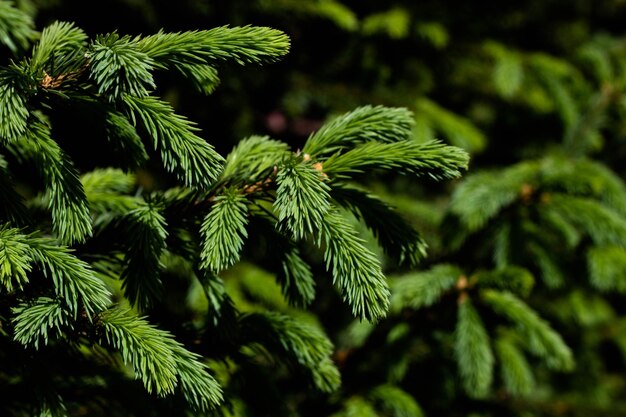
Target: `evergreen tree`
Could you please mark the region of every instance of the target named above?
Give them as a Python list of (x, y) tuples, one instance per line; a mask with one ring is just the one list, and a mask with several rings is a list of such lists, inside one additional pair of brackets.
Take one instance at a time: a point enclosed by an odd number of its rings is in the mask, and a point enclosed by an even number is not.
[[(300, 151), (267, 136), (248, 136), (223, 158), (200, 134), (198, 127), (157, 94), (159, 74), (172, 70), (204, 94), (210, 94), (219, 82), (218, 73), (225, 60), (247, 65), (275, 61), (287, 53), (290, 39), (282, 32), (265, 27), (247, 26), (129, 36), (114, 32), (91, 37), (73, 23), (54, 22), (37, 33), (30, 17), (6, 1), (0, 1), (0, 41), (15, 55), (0, 71), (0, 280), (2, 284), (2, 383), (9, 394), (0, 406), (4, 415), (240, 415), (275, 415), (290, 404), (272, 401), (284, 380), (303, 375), (298, 387), (329, 393), (338, 390), (341, 375), (332, 359), (333, 345), (313, 316), (252, 307), (241, 309), (221, 277), (243, 258), (275, 273), (275, 285), (291, 306), (307, 306), (314, 301), (318, 279), (306, 258), (320, 256), (348, 312), (362, 321), (375, 323), (387, 315), (390, 290), (379, 259), (360, 235), (357, 219), (370, 230), (393, 262), (413, 266), (424, 256), (425, 243), (412, 226), (367, 189), (354, 186), (353, 181), (372, 172), (390, 172), (439, 180), (457, 178), (468, 163), (468, 154), (438, 141), (412, 141), (413, 115), (407, 109), (365, 105), (335, 118), (310, 135)], [(102, 147), (112, 157), (96, 168), (85, 172), (79, 154), (63, 136), (79, 125), (72, 113), (88, 118), (91, 131), (81, 132), (92, 151)], [(146, 190), (137, 182), (147, 164), (163, 167), (166, 186)], [(392, 386), (381, 386), (370, 394), (383, 407), (398, 407), (393, 400), (407, 395)], [(163, 314), (168, 303), (178, 303), (186, 318), (179, 321)], [(187, 295), (196, 297), (194, 310), (185, 312)], [(418, 409), (407, 397), (407, 413)]]

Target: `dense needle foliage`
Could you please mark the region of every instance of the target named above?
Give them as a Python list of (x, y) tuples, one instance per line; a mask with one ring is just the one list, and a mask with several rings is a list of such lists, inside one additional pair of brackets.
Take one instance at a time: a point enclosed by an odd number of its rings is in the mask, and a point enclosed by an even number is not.
[(0, 0), (0, 356), (0, 383), (7, 399), (0, 402), (1, 416), (168, 416), (172, 415), (386, 417), (454, 416), (612, 416), (626, 414), (626, 321), (622, 300), (626, 287), (626, 186), (624, 182), (626, 53), (623, 30), (626, 8), (621, 0), (567, 2), (535, 0), (520, 2), (289, 0), (177, 1), (120, 0), (94, 10), (90, 2), (67, 0)]

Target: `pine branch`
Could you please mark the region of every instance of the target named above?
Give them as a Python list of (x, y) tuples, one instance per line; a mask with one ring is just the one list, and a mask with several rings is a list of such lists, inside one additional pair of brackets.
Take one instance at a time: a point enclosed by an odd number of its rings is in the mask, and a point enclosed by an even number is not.
[(72, 23), (62, 22), (55, 22), (43, 29), (39, 42), (34, 46), (30, 62), (30, 66), (33, 71), (44, 78), (44, 86), (46, 76), (53, 79), (58, 76), (69, 73), (83, 65), (85, 60), (84, 51), (87, 40), (87, 35), (79, 28)]
[(310, 136), (303, 149), (303, 153), (317, 157), (324, 154), (332, 154), (365, 142), (374, 141), (387, 143), (405, 140), (412, 136), (413, 116), (411, 112), (404, 108), (389, 108), (381, 106), (364, 106), (338, 117), (322, 126), (319, 130)]
[(485, 398), (489, 393), (493, 377), (494, 359), (490, 343), (490, 339), (478, 313), (474, 308), (469, 298), (465, 298), (459, 304), (457, 324), (455, 331), (455, 354), (464, 390), (472, 398)]
[(221, 177), (225, 181), (255, 183), (265, 180), (272, 172), (275, 166), (281, 165), (290, 154), (289, 147), (286, 143), (270, 139), (268, 136), (252, 136), (240, 141), (227, 157)]
[(58, 394), (51, 397), (49, 396), (44, 400), (39, 408), (37, 417), (69, 417), (65, 404), (62, 398)]
[(570, 370), (574, 365), (574, 360), (571, 351), (559, 335), (550, 327), (548, 323), (522, 301), (511, 293), (492, 290), (482, 290), (481, 295), (482, 299), (498, 313), (504, 315), (517, 325), (517, 329), (530, 351), (545, 360), (547, 365), (556, 370)]
[(325, 246), (324, 258), (328, 269), (332, 271), (333, 281), (341, 290), (343, 299), (350, 305), (354, 316), (371, 321), (377, 321), (385, 316), (389, 307), (389, 291), (386, 279), (381, 270), (381, 266), (376, 256), (365, 247), (353, 228), (337, 211), (331, 210), (324, 217), (323, 222), (319, 224), (320, 234), (317, 243)]
[(553, 289), (562, 287), (567, 283), (557, 259), (545, 248), (531, 241), (528, 245), (528, 250), (532, 257), (533, 262), (539, 269), (543, 281), (546, 286)]
[(200, 232), (203, 240), (202, 249), (200, 255), (202, 261), (200, 267), (217, 273), (231, 266), (239, 260), (244, 241), (247, 236), (246, 226), (248, 222), (247, 198), (233, 189), (228, 189), (215, 198), (215, 203), (204, 219)]
[(102, 282), (96, 276), (88, 264), (73, 256), (67, 248), (58, 246), (54, 240), (49, 238), (39, 238), (32, 235), (23, 235), (16, 229), (4, 227), (0, 227), (0, 246), (7, 248), (13, 248), (14, 253), (20, 254), (20, 261), (13, 256), (8, 262), (16, 261), (18, 265), (11, 265), (13, 279), (17, 273), (22, 284), (26, 282), (26, 273), (30, 271), (29, 260), (37, 264), (45, 276), (50, 276), (54, 287), (54, 291), (66, 304), (70, 312), (77, 314), (79, 310), (79, 303), (89, 315), (102, 310), (109, 304), (110, 294)]
[(379, 415), (372, 404), (370, 402), (359, 396), (352, 396), (346, 400), (341, 411), (332, 415), (331, 417), (378, 417)]
[(7, 46), (14, 54), (20, 49), (26, 49), (31, 42), (36, 39), (38, 34), (34, 28), (34, 23), (32, 17), (15, 7), (13, 1), (0, 1), (0, 42)]
[(283, 294), (289, 303), (296, 306), (307, 306), (312, 302), (315, 297), (315, 281), (310, 267), (302, 258), (297, 248), (292, 247), (285, 252), (282, 262), (282, 273), (277, 274), (277, 279), (282, 288)]
[(135, 175), (123, 172), (124, 171), (114, 168), (99, 168), (84, 174), (80, 179), (86, 194), (92, 195), (103, 194), (125, 194), (130, 193), (135, 185)]
[(129, 212), (123, 219), (128, 234), (129, 246), (124, 258), (125, 266), (121, 276), (125, 295), (133, 304), (138, 306), (142, 309), (146, 309), (153, 305), (161, 297), (162, 287), (160, 276), (160, 258), (166, 245), (165, 241), (167, 233), (165, 220), (158, 207), (149, 203), (145, 203)]
[(208, 302), (208, 310), (207, 314), (209, 319), (214, 327), (222, 326), (226, 323), (228, 318), (225, 314), (227, 310), (233, 310), (232, 301), (226, 291), (223, 280), (216, 275), (209, 271), (203, 270), (198, 270), (195, 274), (201, 285)]
[(331, 177), (344, 179), (375, 170), (387, 170), (399, 173), (420, 176), (428, 176), (435, 180), (459, 178), (461, 174), (459, 170), (467, 168), (469, 158), (466, 152), (459, 148), (448, 146), (436, 141), (421, 144), (413, 141), (400, 141), (392, 143), (369, 142), (358, 146), (344, 153), (336, 153), (323, 163), (324, 172)]
[(476, 285), (480, 287), (488, 287), (507, 290), (523, 297), (527, 297), (530, 293), (534, 285), (535, 281), (534, 277), (526, 268), (510, 265), (492, 270), (478, 271), (472, 278), (476, 280)]
[(220, 385), (209, 372), (209, 368), (201, 362), (201, 356), (187, 350), (181, 345), (172, 343), (171, 347), (176, 364), (179, 377), (179, 385), (185, 399), (195, 410), (206, 411), (214, 409), (224, 401), (223, 394)]
[(494, 217), (504, 208), (518, 199), (525, 184), (534, 184), (539, 173), (540, 166), (535, 161), (521, 163), (499, 172), (486, 172), (470, 175), (454, 191), (450, 204), (450, 211), (457, 216), (469, 231), (475, 231), (483, 227), (487, 221)]
[[(417, 125), (423, 129), (431, 127), (437, 132), (441, 132), (448, 142), (465, 150), (471, 153), (476, 152), (480, 152), (485, 148), (487, 141), (485, 134), (472, 124), (470, 120), (459, 115), (440, 106), (436, 103), (426, 98), (419, 98), (415, 104), (415, 110), (417, 118)], [(416, 138), (421, 141), (434, 139), (434, 132), (431, 136), (415, 134)]]
[(209, 30), (172, 33), (160, 33), (142, 38), (139, 42), (140, 50), (145, 53), (161, 66), (168, 67), (174, 64), (180, 65), (193, 64), (204, 64), (231, 59), (240, 64), (272, 62), (289, 52), (289, 38), (283, 33), (277, 30), (265, 27), (244, 26), (231, 28), (224, 26)]
[(340, 205), (351, 210), (372, 232), (388, 256), (400, 263), (406, 262), (411, 266), (416, 266), (426, 255), (427, 244), (409, 222), (404, 219), (389, 205), (374, 195), (347, 185), (334, 184), (330, 194), (333, 199)]
[(108, 141), (114, 148), (122, 162), (121, 166), (133, 168), (137, 168), (144, 162), (148, 160), (148, 155), (140, 137), (131, 123), (120, 113), (109, 111), (106, 115), (106, 120), (105, 129)]
[(459, 268), (453, 265), (441, 264), (443, 265), (437, 265), (427, 271), (410, 273), (393, 280), (391, 286), (392, 293), (391, 304), (393, 311), (398, 312), (405, 308), (419, 309), (424, 307), (428, 307), (438, 301), (444, 293), (455, 285), (463, 273)]
[(279, 229), (288, 231), (294, 239), (299, 240), (311, 233), (321, 224), (330, 208), (329, 188), (319, 171), (314, 168), (312, 164), (293, 159), (280, 168), (276, 179), (277, 187), (274, 208), (278, 214), (279, 224)]
[(175, 173), (189, 187), (204, 189), (208, 188), (216, 179), (221, 169), (223, 158), (205, 141), (194, 133), (197, 129), (194, 124), (183, 117), (176, 114), (169, 104), (154, 97), (149, 96), (140, 98), (124, 94), (123, 100), (131, 115), (135, 125), (138, 118), (153, 140), (153, 145), (156, 150), (160, 150), (162, 160), (169, 171)]
[(181, 388), (185, 397), (192, 406), (200, 411), (206, 411), (216, 406), (223, 400), (221, 389), (213, 377), (206, 371), (206, 367), (199, 362), (197, 355), (186, 350), (168, 332), (161, 330), (126, 310), (116, 309), (104, 312), (100, 317), (103, 333), (103, 339), (106, 343), (119, 350), (125, 362), (132, 365), (137, 377), (141, 379), (148, 393), (156, 392), (160, 397), (172, 394), (177, 386)]
[(220, 82), (217, 70), (211, 66), (202, 64), (185, 63), (187, 64), (173, 64), (173, 68), (186, 78), (189, 79), (197, 90), (205, 95), (209, 95), (215, 91)]
[(587, 253), (587, 262), (588, 266), (590, 283), (597, 289), (604, 292), (617, 291), (621, 292), (626, 291), (626, 253), (626, 249), (618, 246), (600, 246), (590, 248)]
[(14, 339), (18, 342), (25, 346), (34, 346), (37, 350), (40, 344), (47, 345), (52, 337), (59, 338), (63, 335), (63, 330), (68, 330), (74, 328), (70, 319), (70, 313), (64, 307), (61, 301), (45, 297), (39, 297), (33, 301), (19, 306), (12, 309), (14, 316), (12, 320), (15, 327)]
[(370, 391), (367, 397), (375, 404), (377, 409), (381, 410), (386, 415), (392, 417), (424, 417), (422, 410), (412, 396), (402, 389), (393, 385), (387, 384), (378, 386)]
[(61, 241), (68, 244), (76, 242), (83, 242), (92, 232), (92, 227), (88, 204), (83, 187), (79, 179), (78, 174), (70, 159), (51, 137), (50, 128), (41, 122), (32, 122), (28, 130), (26, 137), (17, 142), (12, 150), (35, 159), (43, 173), (49, 195), (49, 207), (52, 212), (53, 229)]
[(583, 158), (572, 159), (564, 157), (553, 156), (542, 161), (542, 182), (553, 189), (565, 191), (569, 194), (576, 194), (582, 196), (595, 196), (609, 207), (622, 214), (626, 214), (626, 186), (620, 177), (603, 164)]
[(30, 247), (32, 257), (44, 273), (52, 278), (56, 295), (64, 300), (70, 311), (74, 314), (78, 313), (79, 301), (88, 315), (104, 310), (110, 303), (110, 294), (107, 288), (91, 269), (88, 264), (71, 254), (69, 249), (57, 245), (53, 239), (19, 235), (20, 239)]
[(148, 92), (154, 90), (156, 86), (151, 72), (154, 68), (154, 61), (144, 52), (140, 50), (137, 39), (132, 39), (128, 36), (121, 37), (115, 33), (105, 35), (101, 35), (90, 45), (88, 57), (90, 63), (89, 67), (90, 77), (95, 81), (99, 94), (110, 102), (115, 102), (122, 98), (125, 93), (135, 97), (148, 97)]
[(21, 290), (29, 280), (27, 274), (31, 272), (32, 268), (31, 264), (32, 260), (28, 244), (20, 237), (18, 229), (10, 229), (5, 225), (0, 227), (0, 281), (9, 293), (17, 289)]
[(523, 354), (512, 341), (505, 337), (499, 337), (495, 343), (495, 350), (500, 366), (502, 380), (507, 391), (516, 396), (527, 396), (535, 386), (534, 378), (531, 370), (531, 366), (527, 361)]
[(11, 66), (0, 70), (0, 141), (5, 143), (14, 141), (26, 133), (30, 112), (27, 106), (28, 90), (28, 86), (24, 75), (20, 69), (15, 66)]
[(241, 330), (246, 336), (246, 340), (252, 343), (261, 343), (281, 359), (291, 359), (309, 371), (317, 388), (324, 392), (335, 392), (340, 385), (340, 374), (330, 358), (333, 348), (332, 343), (318, 328), (287, 316), (271, 312), (258, 312), (244, 315), (240, 321)]
[(550, 195), (549, 200), (547, 205), (551, 208), (558, 212), (567, 220), (581, 229), (590, 236), (597, 245), (613, 244), (622, 246), (626, 246), (626, 221), (620, 214), (599, 202), (590, 199), (554, 193)]

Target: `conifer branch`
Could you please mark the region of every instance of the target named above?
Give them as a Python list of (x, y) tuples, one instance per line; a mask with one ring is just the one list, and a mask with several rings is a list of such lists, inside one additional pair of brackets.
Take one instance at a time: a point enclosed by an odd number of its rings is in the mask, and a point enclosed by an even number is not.
[(221, 176), (224, 181), (255, 183), (266, 179), (273, 171), (274, 167), (281, 165), (290, 154), (289, 147), (286, 143), (270, 139), (268, 136), (251, 136), (240, 141), (228, 155)]
[(424, 417), (423, 412), (413, 396), (397, 386), (389, 384), (377, 386), (369, 392), (367, 396), (374, 404), (378, 410), (391, 417)]
[(405, 140), (411, 138), (414, 121), (411, 112), (404, 108), (389, 108), (381, 106), (364, 106), (336, 118), (325, 124), (316, 132), (309, 137), (303, 149), (303, 153), (318, 157), (323, 154), (332, 154), (359, 144), (371, 141), (390, 143)]
[[(35, 262), (46, 277), (51, 276), (55, 294), (66, 303), (69, 311), (76, 315), (81, 305), (89, 315), (104, 310), (109, 303), (110, 294), (102, 282), (96, 276), (87, 263), (73, 256), (67, 248), (58, 245), (53, 239), (21, 234), (17, 229), (13, 229), (2, 226), (0, 230), (0, 246), (19, 251), (26, 255), (17, 265), (11, 264), (13, 280), (17, 274), (21, 283), (27, 282), (26, 274), (30, 271), (29, 261)], [(9, 263), (16, 259), (12, 256), (11, 260), (7, 258)]]
[(504, 315), (517, 325), (517, 329), (529, 350), (546, 361), (547, 365), (558, 370), (570, 370), (575, 365), (572, 353), (559, 334), (554, 331), (549, 325), (521, 300), (511, 293), (492, 290), (482, 290), (481, 295), (482, 299), (498, 313)]
[(379, 262), (375, 255), (365, 247), (353, 228), (336, 210), (331, 210), (324, 217), (323, 221), (320, 225), (319, 237), (317, 243), (325, 246), (324, 258), (327, 268), (332, 271), (333, 281), (341, 290), (343, 298), (351, 307), (354, 316), (371, 321), (377, 321), (385, 316), (389, 307), (389, 288)]
[(499, 337), (495, 343), (495, 352), (499, 362), (502, 379), (505, 387), (511, 394), (518, 396), (526, 396), (531, 392), (535, 385), (534, 377), (531, 370), (531, 366), (517, 346), (509, 338), (503, 337)]
[(418, 309), (429, 306), (438, 301), (444, 292), (454, 287), (458, 280), (463, 274), (459, 268), (453, 265), (442, 264), (435, 266), (428, 271), (409, 273), (393, 280), (391, 286), (391, 304), (392, 308), (395, 312), (399, 312), (404, 308)]
[(400, 263), (406, 262), (411, 266), (416, 266), (426, 255), (427, 244), (409, 222), (400, 215), (389, 205), (374, 195), (347, 185), (335, 183), (330, 193), (333, 200), (353, 213), (371, 230), (387, 255)]
[(13, 66), (0, 70), (0, 141), (5, 143), (15, 141), (26, 132), (30, 111), (27, 106), (28, 88), (25, 77), (17, 67)]
[(134, 168), (138, 167), (144, 162), (148, 160), (148, 155), (144, 145), (134, 126), (130, 123), (128, 119), (121, 114), (110, 110), (106, 115), (105, 129), (109, 143), (113, 146), (120, 158), (123, 162), (123, 166)]
[(245, 197), (232, 189), (228, 189), (214, 199), (215, 203), (210, 211), (205, 217), (200, 230), (203, 240), (202, 249), (200, 255), (202, 261), (200, 267), (213, 271), (217, 273), (237, 262), (244, 244), (244, 240), (247, 236), (246, 226), (248, 222), (248, 210)]
[(478, 287), (487, 287), (491, 288), (504, 289), (526, 298), (530, 293), (534, 286), (535, 280), (533, 276), (527, 269), (512, 265), (508, 265), (492, 270), (486, 270), (477, 272), (472, 278)]
[(136, 41), (127, 36), (121, 37), (114, 33), (98, 37), (90, 46), (89, 59), (90, 63), (89, 67), (90, 77), (95, 81), (100, 95), (110, 102), (115, 102), (122, 98), (123, 94), (128, 94), (135, 97), (148, 97), (148, 92), (154, 90), (156, 86), (151, 72), (154, 67), (154, 62), (147, 54), (139, 49)]
[(110, 293), (106, 287), (91, 269), (88, 264), (71, 254), (69, 249), (57, 245), (53, 239), (19, 235), (20, 239), (30, 246), (33, 259), (38, 265), (46, 276), (50, 276), (53, 282), (56, 295), (65, 301), (70, 311), (74, 314), (78, 313), (79, 303), (89, 315), (106, 309), (110, 302)]
[(18, 342), (25, 346), (34, 346), (37, 350), (40, 344), (47, 345), (52, 337), (61, 337), (63, 330), (71, 330), (73, 326), (70, 320), (70, 314), (64, 307), (61, 301), (45, 297), (41, 297), (28, 304), (22, 304), (12, 310), (14, 316), (12, 320), (15, 327), (14, 339)]
[(14, 54), (20, 49), (26, 49), (31, 42), (36, 39), (38, 33), (34, 28), (34, 22), (30, 15), (15, 7), (13, 2), (4, 0), (0, 2), (0, 42), (7, 46)]
[(180, 65), (191, 64), (205, 64), (230, 59), (234, 59), (238, 64), (271, 62), (286, 54), (289, 49), (289, 38), (283, 33), (277, 30), (265, 27), (244, 26), (240, 27), (231, 27), (224, 26), (208, 30), (173, 33), (160, 33), (142, 38), (139, 42), (140, 50), (164, 67), (168, 67), (174, 64)]
[(470, 299), (466, 297), (460, 301), (455, 335), (455, 355), (464, 390), (472, 398), (485, 398), (489, 393), (493, 377), (494, 359), (489, 336), (479, 315), (473, 306)]
[(292, 305), (299, 306), (307, 306), (312, 302), (315, 296), (315, 281), (310, 267), (302, 258), (297, 248), (291, 247), (285, 253), (282, 263), (282, 273), (277, 274), (277, 279), (282, 288), (283, 294)]
[(166, 245), (165, 241), (167, 233), (165, 220), (158, 207), (149, 203), (145, 203), (127, 213), (122, 221), (127, 225), (129, 244), (124, 260), (125, 266), (121, 276), (126, 297), (135, 305), (145, 309), (151, 306), (160, 298), (162, 289), (160, 277), (160, 258)]
[(333, 347), (329, 339), (316, 327), (296, 320), (290, 317), (271, 312), (245, 314), (240, 320), (240, 325), (243, 332), (246, 336), (246, 340), (253, 343), (261, 342), (264, 346), (271, 347), (271, 352), (284, 352), (279, 358), (289, 358), (308, 370), (311, 374), (313, 381), (318, 389), (325, 392), (334, 392), (340, 384), (340, 373), (330, 359)]
[(422, 143), (407, 140), (390, 143), (369, 142), (360, 145), (344, 153), (336, 153), (323, 163), (324, 172), (331, 177), (344, 179), (375, 170), (393, 170), (400, 173), (421, 176), (428, 176), (435, 180), (457, 178), (461, 175), (460, 169), (467, 168), (469, 158), (466, 152), (458, 148), (445, 145), (437, 141)]
[(294, 239), (298, 240), (311, 233), (325, 221), (325, 217), (330, 208), (330, 201), (329, 188), (324, 181), (320, 173), (310, 163), (298, 161), (295, 157), (280, 168), (276, 179), (277, 187), (274, 208), (278, 214), (279, 227), (289, 232)]
[(599, 246), (590, 248), (587, 253), (587, 261), (589, 273), (589, 280), (592, 285), (599, 290), (604, 292), (617, 291), (622, 292), (626, 291), (626, 248), (609, 244), (608, 246)]
[(52, 212), (53, 229), (63, 243), (83, 242), (92, 232), (92, 227), (88, 203), (77, 172), (69, 158), (51, 137), (50, 127), (41, 122), (32, 122), (26, 135), (11, 149), (36, 160), (43, 174), (49, 196), (48, 205)]
[(208, 143), (194, 133), (198, 129), (185, 118), (176, 114), (169, 104), (154, 97), (149, 96), (140, 98), (124, 94), (123, 100), (129, 111), (135, 125), (138, 119), (153, 139), (153, 147), (159, 151), (166, 168), (177, 175), (187, 186), (206, 190), (217, 178), (222, 165), (223, 159)]
[(70, 72), (84, 65), (87, 36), (83, 31), (72, 23), (64, 22), (54, 22), (43, 30), (38, 43), (34, 46), (30, 62), (30, 66), (34, 72), (44, 77), (49, 77), (53, 78)]
[(483, 172), (469, 176), (454, 191), (450, 205), (451, 212), (459, 217), (464, 226), (473, 231), (480, 229), (492, 218), (504, 208), (520, 198), (525, 184), (534, 184), (539, 173), (540, 165), (533, 161), (519, 164), (498, 173)]
[(17, 289), (21, 290), (29, 280), (27, 275), (32, 269), (31, 263), (32, 259), (29, 246), (20, 238), (18, 229), (10, 229), (5, 225), (0, 227), (0, 281), (9, 293)]
[(614, 244), (622, 246), (626, 246), (626, 221), (620, 214), (597, 201), (585, 198), (554, 193), (550, 195), (547, 205), (554, 210), (558, 211), (567, 220), (581, 229), (592, 238), (595, 243), (600, 245), (609, 244)]
[(115, 309), (101, 313), (100, 320), (103, 331), (103, 341), (119, 350), (125, 362), (132, 365), (137, 377), (141, 379), (146, 389), (150, 393), (154, 392), (160, 396), (165, 396), (173, 393), (179, 385), (185, 397), (193, 407), (200, 411), (207, 411), (221, 403), (223, 399), (221, 389), (213, 377), (207, 372), (207, 368), (198, 361), (198, 355), (188, 351), (168, 333), (150, 324), (144, 319), (135, 316), (127, 310)]

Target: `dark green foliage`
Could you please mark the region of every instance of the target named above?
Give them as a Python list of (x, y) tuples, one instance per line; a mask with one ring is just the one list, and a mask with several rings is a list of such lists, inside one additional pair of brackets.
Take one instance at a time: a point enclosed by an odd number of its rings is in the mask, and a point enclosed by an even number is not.
[[(415, 265), (427, 246), (417, 232), (383, 200), (350, 184), (364, 168), (375, 166), (440, 180), (459, 177), (469, 161), (465, 151), (436, 142), (421, 144), (411, 140), (412, 113), (404, 108), (362, 106), (326, 124), (310, 137), (302, 152), (266, 136), (253, 136), (240, 142), (225, 158), (200, 136), (200, 129), (167, 100), (158, 98), (160, 72), (172, 70), (186, 77), (203, 93), (211, 93), (219, 82), (218, 71), (224, 60), (247, 64), (274, 62), (289, 51), (289, 39), (280, 31), (263, 27), (227, 27), (134, 37), (113, 32), (91, 38), (74, 23), (56, 22), (45, 27), (35, 44), (30, 22), (8, 2), (0, 2), (0, 30), (11, 34), (0, 38), (19, 58), (0, 69), (0, 152), (0, 192), (0, 282), (2, 286), (0, 355), (33, 356), (50, 382), (35, 403), (8, 404), (3, 414), (73, 415), (86, 412), (101, 415), (101, 403), (111, 403), (111, 416), (125, 409), (132, 415), (233, 415), (238, 403), (251, 397), (240, 384), (251, 375), (269, 375), (268, 363), (278, 369), (259, 389), (270, 391), (303, 373), (309, 377), (305, 387), (321, 394), (338, 392), (341, 381), (333, 344), (313, 315), (296, 308), (314, 303), (321, 259), (353, 316), (374, 322), (384, 318), (389, 308), (389, 288), (380, 261), (360, 232), (358, 221), (341, 206), (352, 210), (375, 235), (394, 261)], [(420, 416), (419, 406), (398, 387), (383, 384), (368, 395), (374, 408), (400, 416)], [(4, 382), (20, 387), (40, 379), (17, 365), (3, 369)], [(93, 134), (86, 143), (96, 160), (82, 159), (74, 135), (87, 126)], [(236, 271), (250, 269), (252, 263), (270, 267), (274, 275), (257, 267), (257, 279)], [(269, 245), (268, 259), (259, 259), (255, 245)], [(24, 174), (36, 166), (43, 182)], [(13, 27), (1, 24), (14, 17)], [(320, 285), (327, 297), (329, 285)]]

